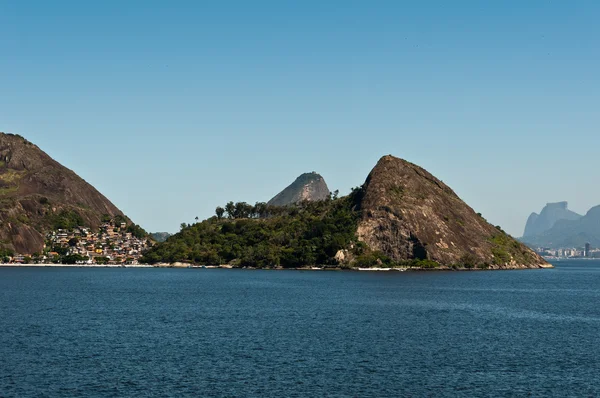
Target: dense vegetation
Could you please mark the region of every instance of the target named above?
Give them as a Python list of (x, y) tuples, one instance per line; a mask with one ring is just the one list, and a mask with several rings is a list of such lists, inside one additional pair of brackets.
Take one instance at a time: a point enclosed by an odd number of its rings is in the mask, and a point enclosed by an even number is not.
[(73, 210), (64, 210), (56, 214), (50, 213), (47, 217), (52, 229), (55, 230), (63, 229), (66, 230), (71, 230), (79, 226), (83, 226), (85, 223), (83, 219), (79, 213)]
[[(209, 265), (227, 264), (243, 267), (270, 268), (276, 267), (293, 268), (309, 266), (376, 267), (412, 267), (421, 269), (440, 268), (440, 264), (423, 256), (414, 255), (414, 259), (396, 261), (380, 252), (372, 250), (357, 238), (356, 233), (361, 214), (361, 206), (364, 192), (363, 188), (355, 188), (349, 196), (340, 198), (334, 193), (327, 200), (301, 203), (284, 207), (270, 206), (265, 203), (250, 204), (243, 202), (229, 202), (225, 206), (216, 208), (215, 216), (193, 225), (182, 223), (180, 232), (152, 248), (141, 258), (141, 262), (153, 264), (179, 262)], [(526, 264), (537, 261), (534, 255), (523, 245), (506, 235), (499, 226), (494, 234), (488, 238), (493, 256), (491, 262), (484, 261), (469, 252), (453, 264), (445, 264), (447, 268), (466, 269), (487, 269), (493, 266), (501, 266), (514, 261), (519, 264)], [(344, 255), (343, 259), (335, 258), (340, 249)], [(398, 190), (395, 194), (401, 195), (402, 191)]]
[(514, 261), (519, 264), (526, 264), (535, 261), (535, 256), (525, 245), (507, 235), (500, 227), (496, 227), (500, 232), (491, 238), (491, 243), (493, 244), (492, 253), (494, 256), (494, 265), (502, 265)]
[[(356, 232), (360, 214), (359, 205), (363, 192), (361, 188), (355, 188), (349, 196), (338, 198), (337, 192), (325, 201), (303, 202), (294, 206), (280, 207), (259, 203), (252, 205), (242, 202), (230, 202), (223, 207), (217, 207), (215, 216), (194, 225), (182, 224), (180, 233), (170, 237), (166, 242), (155, 245), (140, 261), (152, 264), (163, 262), (167, 263), (182, 262), (210, 265), (230, 264), (235, 266), (265, 268), (279, 267), (292, 268), (316, 265), (326, 266), (385, 267), (397, 267), (438, 268), (440, 264), (429, 260), (409, 260), (398, 263), (381, 253), (371, 250), (357, 239)], [(344, 250), (346, 260), (340, 263), (335, 257), (339, 250)]]
[(4, 262), (5, 263), (9, 262), (11, 257), (14, 256), (14, 251), (11, 250), (3, 247), (0, 247), (0, 261)]
[(356, 204), (360, 190), (356, 189), (351, 195), (340, 199), (332, 197), (325, 201), (305, 202), (290, 207), (273, 207), (260, 202), (253, 206), (243, 202), (234, 203), (230, 202), (224, 207), (216, 208), (216, 216), (204, 221), (190, 226), (183, 224), (181, 232), (171, 237), (166, 242), (156, 246), (146, 253), (142, 261), (153, 264), (159, 262), (189, 262), (208, 265), (229, 264), (253, 267), (298, 267), (317, 264), (322, 265), (336, 264), (335, 255), (339, 250), (354, 247), (356, 251), (364, 249), (364, 245), (358, 244), (355, 234), (359, 215)]

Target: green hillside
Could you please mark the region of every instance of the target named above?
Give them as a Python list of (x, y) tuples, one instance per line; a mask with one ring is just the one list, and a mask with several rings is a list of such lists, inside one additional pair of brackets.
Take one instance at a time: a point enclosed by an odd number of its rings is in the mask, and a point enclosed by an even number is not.
[(315, 264), (336, 264), (334, 257), (338, 251), (356, 243), (356, 228), (358, 220), (358, 213), (355, 209), (356, 193), (347, 197), (316, 202), (305, 202), (289, 207), (275, 207), (260, 203), (254, 206), (244, 203), (230, 204), (221, 212), (217, 209), (219, 215), (199, 223), (184, 227), (182, 231), (155, 247), (146, 254), (143, 261), (153, 264), (159, 262), (189, 262), (201, 264), (230, 264), (255, 267), (298, 267)]

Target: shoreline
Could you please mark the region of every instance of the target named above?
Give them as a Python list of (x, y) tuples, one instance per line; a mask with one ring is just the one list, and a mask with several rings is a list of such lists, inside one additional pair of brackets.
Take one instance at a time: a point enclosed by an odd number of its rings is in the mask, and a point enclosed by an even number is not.
[(154, 268), (154, 266), (146, 264), (130, 265), (112, 265), (108, 264), (104, 265), (77, 264), (0, 264), (0, 268), (7, 268), (11, 267), (14, 268), (35, 268), (58, 267), (81, 268)]
[(367, 272), (371, 273), (376, 272), (390, 272), (394, 273), (412, 271), (487, 271), (552, 269), (554, 266), (550, 264), (540, 264), (536, 267), (525, 267), (521, 266), (490, 268), (483, 269), (479, 268), (454, 268), (450, 267), (430, 268), (405, 267), (389, 268), (369, 268), (353, 267), (349, 268), (339, 267), (314, 267), (286, 268), (264, 268), (242, 267), (235, 267), (228, 265), (212, 266), (196, 265), (179, 263), (173, 264), (160, 264), (152, 265), (148, 264), (126, 265), (112, 265), (108, 264), (104, 265), (76, 264), (0, 264), (0, 268), (167, 268), (190, 269), (227, 269), (246, 270), (251, 271), (255, 270), (274, 271), (328, 271)]

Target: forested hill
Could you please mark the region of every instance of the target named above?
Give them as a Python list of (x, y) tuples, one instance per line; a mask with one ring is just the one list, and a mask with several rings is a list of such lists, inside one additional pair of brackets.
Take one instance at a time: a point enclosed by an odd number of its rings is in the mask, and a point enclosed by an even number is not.
[(299, 267), (317, 265), (335, 265), (345, 267), (386, 266), (399, 266), (476, 268), (536, 268), (550, 266), (542, 258), (498, 228), (491, 225), (465, 203), (448, 187), (425, 170), (409, 162), (386, 155), (381, 159), (360, 188), (355, 188), (349, 196), (341, 198), (329, 196), (323, 201), (304, 202), (284, 207), (270, 206), (264, 203), (253, 205), (232, 202), (216, 209), (216, 216), (195, 225), (182, 225), (182, 231), (149, 251), (143, 260), (150, 263), (167, 262), (186, 262), (209, 265), (229, 264), (234, 266), (269, 267)]
[(159, 262), (189, 262), (208, 265), (229, 264), (256, 267), (299, 267), (313, 264), (332, 265), (337, 263), (334, 257), (338, 251), (354, 245), (358, 251), (356, 232), (358, 217), (356, 207), (359, 189), (354, 194), (338, 199), (330, 198), (323, 201), (302, 202), (292, 206), (280, 207), (259, 203), (253, 206), (242, 202), (235, 204), (231, 202), (224, 207), (218, 207), (216, 211), (217, 215), (199, 223), (189, 226), (183, 225), (181, 231), (148, 252), (142, 260), (152, 264)]

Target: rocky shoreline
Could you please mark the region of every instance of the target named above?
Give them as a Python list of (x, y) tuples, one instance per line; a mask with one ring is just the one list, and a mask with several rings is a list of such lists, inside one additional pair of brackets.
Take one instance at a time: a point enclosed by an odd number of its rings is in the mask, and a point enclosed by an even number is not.
[(288, 270), (305, 271), (347, 271), (370, 272), (394, 272), (417, 271), (477, 271), (510, 270), (542, 269), (555, 268), (550, 264), (540, 264), (535, 267), (514, 265), (514, 266), (491, 267), (484, 269), (480, 268), (450, 267), (444, 266), (436, 268), (402, 267), (388, 268), (374, 267), (370, 268), (350, 267), (309, 267), (287, 268), (280, 267), (268, 268), (240, 267), (234, 267), (230, 265), (211, 266), (182, 263), (169, 264), (163, 263), (154, 265), (145, 264), (129, 265), (113, 265), (109, 264), (105, 265), (75, 264), (0, 264), (0, 268), (20, 268), (29, 267), (36, 268), (55, 267), (78, 268), (170, 268), (203, 269), (227, 269), (250, 270), (261, 270), (284, 271)]

